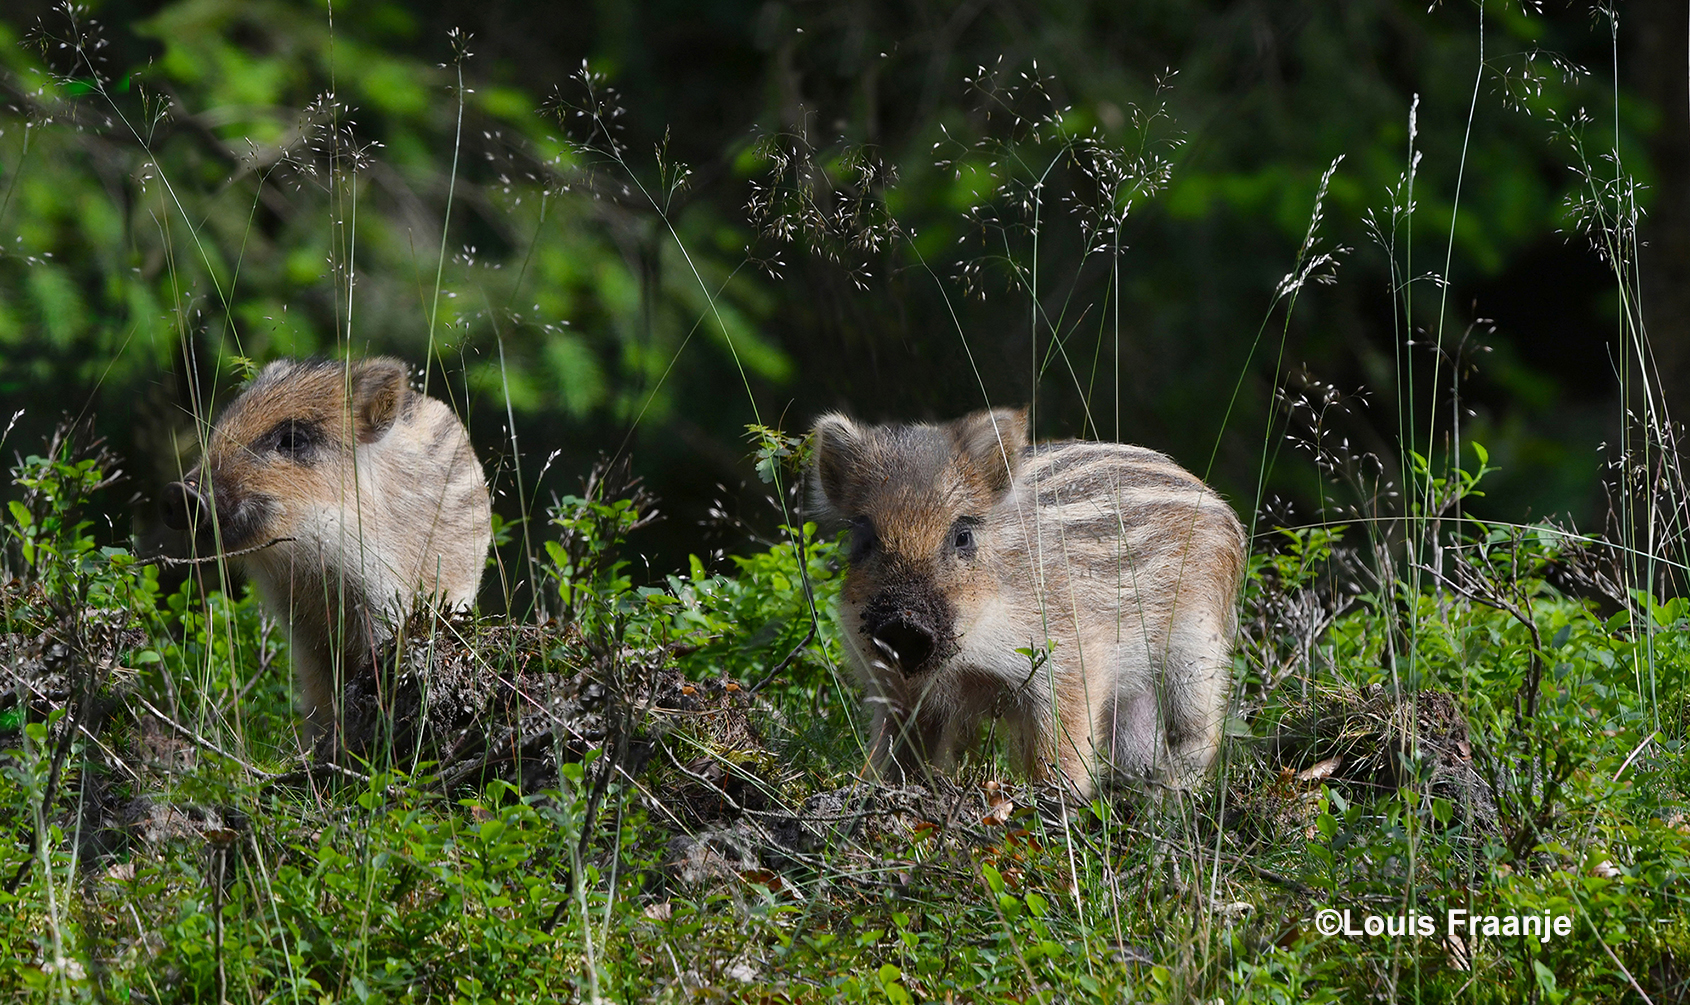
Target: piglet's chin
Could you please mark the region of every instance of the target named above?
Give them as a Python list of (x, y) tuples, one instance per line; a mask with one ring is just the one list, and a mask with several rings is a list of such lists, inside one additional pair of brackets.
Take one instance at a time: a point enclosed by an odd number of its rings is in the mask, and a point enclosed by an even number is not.
[(261, 500), (247, 499), (236, 505), (223, 508), (217, 513), (214, 530), (211, 521), (207, 521), (196, 530), (196, 541), (204, 549), (220, 548), (224, 554), (264, 543), (267, 539), (262, 533), (268, 507)]

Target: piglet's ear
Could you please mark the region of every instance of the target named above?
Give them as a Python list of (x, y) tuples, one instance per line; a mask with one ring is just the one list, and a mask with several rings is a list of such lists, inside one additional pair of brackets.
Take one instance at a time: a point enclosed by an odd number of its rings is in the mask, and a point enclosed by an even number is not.
[(815, 481), (822, 504), (838, 513), (847, 514), (850, 508), (848, 501), (849, 487), (860, 474), (863, 460), (863, 439), (861, 431), (854, 422), (842, 414), (830, 412), (818, 419), (812, 432)]
[(408, 408), (410, 392), (405, 365), (398, 360), (382, 357), (362, 361), (354, 365), (350, 377), (352, 410), (358, 442), (371, 444), (386, 435)]
[(946, 427), (959, 453), (972, 473), (994, 493), (1006, 491), (1029, 443), (1028, 408), (988, 409), (975, 412), (952, 421)]

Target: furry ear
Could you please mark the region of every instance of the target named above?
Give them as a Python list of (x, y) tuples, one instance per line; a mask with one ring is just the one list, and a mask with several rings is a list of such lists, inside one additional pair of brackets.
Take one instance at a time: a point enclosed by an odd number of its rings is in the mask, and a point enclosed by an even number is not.
[(994, 494), (1007, 491), (1030, 440), (1027, 407), (1011, 409), (987, 409), (974, 412), (950, 422), (945, 427), (966, 467), (973, 471)]
[(359, 443), (372, 443), (382, 438), (408, 409), (410, 392), (406, 366), (395, 358), (377, 357), (354, 364), (350, 377), (352, 411)]
[(819, 499), (829, 509), (842, 514), (848, 509), (847, 498), (849, 486), (861, 468), (863, 440), (861, 431), (851, 419), (840, 413), (828, 413), (818, 419), (812, 431), (812, 462)]
[(283, 358), (274, 360), (267, 364), (248, 381), (247, 386), (271, 383), (285, 376), (300, 365), (296, 360)]

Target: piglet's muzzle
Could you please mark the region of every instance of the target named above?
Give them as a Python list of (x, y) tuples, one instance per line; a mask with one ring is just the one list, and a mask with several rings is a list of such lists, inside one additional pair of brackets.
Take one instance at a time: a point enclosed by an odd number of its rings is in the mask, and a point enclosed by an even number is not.
[(952, 627), (954, 620), (947, 603), (936, 592), (922, 591), (912, 594), (896, 595), (888, 591), (875, 596), (864, 611), (864, 630), (876, 651), (907, 678), (926, 669), (955, 650)]
[(211, 518), (211, 508), (209, 500), (199, 491), (197, 485), (188, 481), (172, 482), (165, 487), (160, 503), (161, 513), (165, 524), (171, 529), (181, 531), (199, 531), (208, 526)]

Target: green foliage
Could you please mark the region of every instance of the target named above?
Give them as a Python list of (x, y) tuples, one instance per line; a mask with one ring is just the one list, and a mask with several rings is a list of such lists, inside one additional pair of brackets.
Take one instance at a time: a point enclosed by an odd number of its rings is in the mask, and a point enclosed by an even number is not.
[(721, 675), (753, 682), (760, 680), (779, 662), (786, 665), (771, 694), (805, 697), (831, 685), (838, 645), (837, 626), (829, 614), (841, 581), (841, 541), (836, 537), (821, 537), (815, 523), (807, 523), (801, 529), (783, 528), (784, 542), (750, 555), (730, 557), (736, 575), (710, 575), (697, 557), (692, 558), (690, 576), (670, 578), (670, 593), (678, 600), (672, 619), (677, 630), (696, 633), (702, 645), (682, 662), (694, 676)]
[[(1489, 464), (1490, 454), (1482, 444), (1474, 441), (1468, 443), (1466, 448), (1478, 458), (1478, 467), (1471, 471), (1451, 465), (1449, 474), (1440, 473), (1431, 460), (1418, 452), (1410, 451), (1410, 472), (1416, 485), (1425, 493), (1425, 508), (1432, 513), (1441, 513), (1450, 507), (1470, 498), (1482, 498), (1485, 494), (1478, 486), (1484, 476), (1500, 470)], [(1414, 511), (1419, 513), (1423, 503), (1415, 502)]]
[[(750, 467), (782, 507), (776, 535), (718, 565), (643, 566), (639, 542), (657, 513), (627, 469), (556, 498), (535, 553), (520, 555), (543, 627), (610, 667), (645, 652), (696, 702), (650, 742), (651, 768), (592, 749), (538, 793), (492, 781), (465, 795), (418, 771), (301, 773), (282, 631), (214, 565), (190, 565), (171, 589), (91, 514), (116, 468), (61, 438), (19, 464), (5, 512), (0, 750), (0, 996), (48, 1000), (502, 1000), (1045, 1001), (1629, 1000), (1681, 998), (1690, 954), (1690, 606), (1653, 573), (1568, 580), (1589, 540), (1467, 515), (1508, 497), (1579, 507), (1595, 479), (1575, 426), (1598, 420), (1518, 349), (1540, 335), (1520, 319), (1502, 319), (1495, 387), (1472, 386), (1454, 304), (1533, 286), (1537, 249), (1565, 224), (1590, 236), (1618, 280), (1627, 351), (1649, 356), (1633, 303), (1641, 184), (1627, 168), (1654, 111), (1548, 51), (1581, 48), (1585, 20), (1477, 8), (1488, 54), (1473, 69), (1471, 8), (1361, 5), (1284, 15), (1217, 3), (1054, 5), (1036, 23), (903, 8), (703, 10), (756, 33), (719, 66), (692, 19), (644, 7), (549, 18), (591, 57), (574, 76), (521, 54), (548, 47), (539, 30), (477, 62), (467, 32), (425, 38), (444, 9), (190, 0), (131, 25), (98, 25), (72, 6), (43, 21), (25, 46), (0, 22), (0, 394), (46, 412), (83, 397), (173, 476), (222, 379), (284, 353), (392, 351), (411, 357), (478, 432), (568, 445), (560, 471), (640, 431), (641, 462), (666, 477), (751, 433)], [(1316, 501), (1343, 525), (1275, 528), (1249, 564), (1233, 743), (1212, 788), (1190, 796), (1101, 796), (1086, 808), (1003, 802), (1004, 751), (989, 745), (960, 774), (984, 799), (942, 823), (913, 814), (748, 868), (731, 860), (697, 884), (680, 880), (669, 841), (733, 802), (696, 764), (757, 783), (737, 824), (755, 831), (854, 781), (864, 758), (858, 697), (840, 672), (841, 543), (789, 511), (807, 444), (767, 421), (768, 400), (910, 415), (1031, 399), (1045, 430), (1120, 437), (1133, 430), (1182, 456), (1217, 456), (1222, 485), (1308, 494), (1298, 465), (1221, 442), (1277, 435), (1287, 344), (1334, 372), (1394, 373), (1395, 458), (1339, 456), (1325, 400), (1315, 414)], [(1322, 934), (1310, 921), (1325, 906), (1367, 912), (1558, 913), (1576, 922), (1563, 937), (1384, 940)], [(1260, 309), (1330, 275), (1349, 243), (1360, 294), (1308, 302), (1269, 353)], [(1624, 453), (1621, 491), (1681, 513), (1684, 494)], [(1616, 548), (1636, 568), (1657, 562), (1656, 525), (1626, 510)], [(494, 524), (500, 546), (530, 548), (527, 508)], [(1120, 50), (1183, 71), (1178, 84), (1121, 69)], [(1603, 293), (1560, 290), (1585, 329)], [(951, 28), (917, 37), (885, 26), (942, 18)], [(1413, 389), (1431, 348), (1430, 422)], [(1541, 120), (1577, 161), (1543, 152)], [(679, 88), (652, 63), (699, 67)], [(1667, 445), (1650, 396), (1648, 446)], [(1466, 431), (1436, 425), (1478, 403)], [(1393, 436), (1358, 419), (1358, 442)]]
[(159, 604), (146, 611), (150, 647), (137, 660), (146, 673), (145, 684), (157, 693), (171, 697), (171, 708), (179, 718), (217, 736), (250, 738), (244, 744), (251, 755), (268, 764), (287, 760), (295, 744), (293, 704), (283, 629), (263, 613), (255, 588), (248, 583), (237, 597), (215, 589), (207, 591), (197, 577), (189, 576)]
[(565, 496), (556, 501), (548, 524), (559, 529), (559, 539), (542, 542), (550, 562), (545, 571), (557, 591), (564, 619), (586, 618), (595, 621), (613, 612), (631, 593), (629, 562), (618, 554), (627, 534), (649, 518), (635, 497), (611, 498)]
[[(1337, 155), (1345, 168), (1329, 179), (1328, 246), (1351, 246), (1359, 299), (1304, 303), (1298, 329), (1310, 363), (1337, 379), (1376, 374), (1398, 334), (1372, 290), (1401, 290), (1411, 321), (1519, 297), (1563, 224), (1563, 196), (1575, 196), (1578, 227), (1615, 230), (1618, 201), (1593, 135), (1631, 157), (1663, 117), (1633, 92), (1573, 64), (1607, 65), (1605, 39), (1580, 12), (1479, 9), (1488, 46), (1475, 106), (1473, 9), (1393, 3), (1252, 21), (1226, 3), (1068, 4), (1047, 11), (1036, 32), (980, 19), (956, 37), (898, 28), (951, 14), (870, 6), (849, 27), (824, 11), (785, 6), (757, 18), (717, 4), (694, 12), (721, 46), (676, 85), (674, 52), (697, 46), (692, 19), (640, 4), (607, 21), (585, 10), (529, 24), (452, 6), (378, 4), (331, 12), (318, 3), (182, 0), (130, 22), (73, 7), (0, 22), (0, 74), (11, 97), (0, 119), (0, 393), (43, 423), (66, 401), (89, 402), (126, 453), (169, 472), (197, 414), (229, 390), (222, 375), (283, 354), (394, 352), (426, 365), (485, 447), (508, 420), (524, 442), (560, 443), (577, 469), (636, 425), (662, 446), (638, 457), (671, 504), (708, 505), (674, 459), (683, 435), (726, 449), (777, 400), (803, 414), (850, 399), (867, 411), (940, 414), (1035, 394), (1050, 432), (1141, 433), (1181, 457), (1209, 452), (1217, 435), (1252, 439), (1282, 376), (1271, 356), (1250, 349), (1263, 304), (1306, 234), (1308, 199)], [(1544, 363), (1535, 315), (1498, 318), (1494, 383), (1469, 384), (1481, 405), (1473, 421), (1505, 467), (1489, 498), (1537, 501), (1537, 512), (1588, 509), (1594, 475), (1577, 457), (1598, 405), (1562, 391), (1589, 373)], [(1424, 155), (1391, 250), (1369, 248), (1364, 217), (1403, 182), (1407, 146)], [(1448, 242), (1451, 294), (1401, 270), (1391, 256)], [(1555, 292), (1588, 328), (1606, 307), (1600, 292), (1564, 282)], [(1237, 494), (1257, 472), (1229, 449), (1214, 476)], [(1307, 486), (1293, 464), (1269, 473), (1278, 490), (1303, 497)], [(1205, 424), (1217, 388), (1238, 386), (1237, 407)], [(1649, 168), (1640, 165), (1630, 201), (1648, 200)], [(970, 360), (1032, 359), (1033, 373)], [(1556, 267), (1577, 268), (1577, 247), (1555, 253)], [(800, 104), (826, 129), (792, 123)], [(919, 96), (882, 111), (886, 93)], [(118, 422), (134, 405), (151, 422)]]
[(77, 600), (97, 608), (144, 609), (157, 588), (157, 579), (150, 569), (136, 566), (132, 555), (123, 548), (99, 546), (91, 531), (96, 524), (86, 509), (96, 494), (123, 478), (120, 471), (106, 469), (115, 458), (98, 450), (86, 457), (77, 445), (81, 430), (65, 427), (49, 442), (47, 455), (29, 455), (11, 470), (12, 484), (22, 490), (21, 497), (7, 500), (7, 517), (0, 525), (7, 553), (21, 560), (10, 572), (36, 583), (50, 600), (62, 602)]
[(777, 429), (754, 423), (747, 426), (749, 437), (754, 445), (755, 470), (760, 480), (766, 484), (776, 484), (784, 474), (795, 475), (808, 469), (811, 445), (808, 437), (793, 437)]
[[(240, 813), (241, 825), (132, 841), (126, 852), (86, 851), (76, 836), (95, 775), (94, 738), (66, 732), (63, 708), (13, 730), (0, 770), (1, 871), (20, 880), (0, 890), (0, 988), (61, 1000), (102, 995), (197, 1001), (239, 995), (374, 1000), (655, 999), (703, 986), (784, 995), (794, 1001), (1173, 1001), (1217, 997), (1246, 1002), (1338, 1001), (1394, 961), (1388, 996), (1626, 1000), (1631, 978), (1659, 974), (1690, 953), (1690, 823), (1683, 722), (1657, 699), (1690, 686), (1690, 605), (1678, 597), (1601, 618), (1591, 604), (1556, 593), (1542, 574), (1568, 552), (1565, 535), (1482, 526), (1448, 540), (1452, 583), (1530, 611), (1530, 628), (1507, 609), (1428, 587), (1359, 594), (1320, 631), (1306, 677), (1273, 680), (1290, 635), (1252, 636), (1241, 657), (1260, 686), (1245, 709), (1247, 732), (1267, 737), (1317, 711), (1460, 727), (1479, 786), (1452, 787), (1447, 751), (1331, 733), (1325, 741), (1360, 763), (1382, 742), (1389, 770), (1370, 779), (1340, 771), (1306, 784), (1241, 740), (1215, 792), (1182, 808), (1103, 799), (1058, 821), (1020, 806), (962, 846), (932, 823), (872, 835), (779, 872), (758, 871), (695, 889), (656, 879), (672, 822), (622, 782), (599, 790), (598, 752), (560, 766), (556, 788), (527, 794), (499, 781), (468, 797), (448, 798), (421, 778), (385, 770), (313, 796), (252, 781), (239, 761), (208, 755), (156, 775), (180, 806), (202, 800)], [(580, 628), (621, 644), (681, 644), (680, 667), (694, 680), (737, 679), (743, 691), (778, 669), (761, 694), (788, 722), (772, 759), (807, 765), (799, 787), (835, 787), (856, 769), (859, 750), (818, 741), (807, 722), (848, 731), (853, 699), (837, 682), (838, 637), (829, 609), (839, 585), (839, 542), (809, 526), (711, 576), (699, 560), (661, 589), (634, 586), (619, 549), (651, 512), (649, 499), (599, 483), (586, 495), (558, 501), (547, 570)], [(193, 579), (161, 598), (150, 567), (98, 561), (73, 502), (105, 476), (70, 454), (20, 467), (37, 519), (7, 525), (15, 541), (34, 530), (34, 575), (102, 580), (67, 594), (127, 605), (147, 628), (141, 694), (175, 695), (175, 716), (239, 757), (280, 761), (289, 724), (285, 681), (271, 694), (247, 684), (283, 655), (252, 598), (201, 592)], [(1365, 913), (1567, 914), (1573, 932), (1547, 941), (1490, 937), (1386, 941), (1316, 933), (1309, 915), (1328, 905)], [(1252, 560), (1250, 605), (1324, 592), (1345, 551), (1344, 528), (1283, 531), (1280, 549)], [(1397, 622), (1412, 625), (1415, 698), (1377, 660)], [(836, 870), (827, 856), (866, 853), (894, 884)], [(1536, 660), (1544, 667), (1530, 713), (1522, 698)]]

